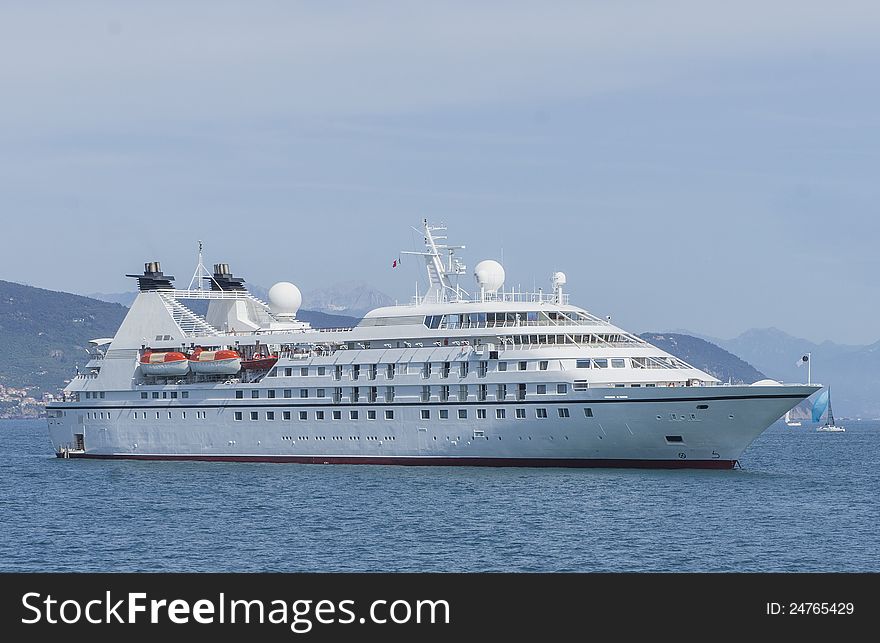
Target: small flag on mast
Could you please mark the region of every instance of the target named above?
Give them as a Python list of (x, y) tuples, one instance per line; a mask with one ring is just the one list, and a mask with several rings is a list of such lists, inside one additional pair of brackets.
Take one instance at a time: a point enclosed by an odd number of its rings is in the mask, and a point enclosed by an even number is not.
[(392, 268), (395, 268), (399, 266), (401, 262), (400, 258), (398, 258), (394, 260), (392, 264)]
[(796, 365), (796, 366), (800, 367), (802, 366), (810, 361), (810, 353), (808, 353), (803, 355), (797, 360)]

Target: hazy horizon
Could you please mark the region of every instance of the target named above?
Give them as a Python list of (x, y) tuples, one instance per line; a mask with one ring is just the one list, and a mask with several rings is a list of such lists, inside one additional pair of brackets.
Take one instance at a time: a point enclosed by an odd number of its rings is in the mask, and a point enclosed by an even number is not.
[(684, 0), (665, 3), (599, 2), (424, 5), (408, 3), (305, 5), (279, 2), (124, 5), (97, 1), (41, 7), (13, 1), (0, 7), (0, 142), (0, 199), (7, 241), (0, 262), (0, 278), (73, 293), (126, 292), (134, 285), (124, 277), (155, 258), (185, 286), (194, 272), (197, 240), (206, 243), (206, 263), (228, 261), (234, 272), (261, 286), (288, 279), (307, 291), (358, 278), (406, 302), (423, 272), (413, 257), (392, 270), (401, 249), (419, 249), (417, 227), (423, 217), (448, 223), (470, 269), (482, 258), (503, 259), (510, 285), (548, 287), (552, 271), (565, 271), (572, 302), (634, 331), (682, 328), (727, 339), (751, 328), (775, 327), (808, 340), (867, 345), (880, 339), (876, 207), (880, 193), (880, 89), (874, 79), (880, 58), (880, 5), (866, 1), (715, 4)]

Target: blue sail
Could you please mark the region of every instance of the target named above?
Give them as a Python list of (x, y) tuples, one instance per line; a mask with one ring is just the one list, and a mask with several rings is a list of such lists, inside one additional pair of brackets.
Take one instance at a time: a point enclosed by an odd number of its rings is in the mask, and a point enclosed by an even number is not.
[(812, 418), (813, 422), (820, 422), (821, 417), (828, 407), (829, 399), (829, 391), (825, 388), (815, 400), (812, 409)]

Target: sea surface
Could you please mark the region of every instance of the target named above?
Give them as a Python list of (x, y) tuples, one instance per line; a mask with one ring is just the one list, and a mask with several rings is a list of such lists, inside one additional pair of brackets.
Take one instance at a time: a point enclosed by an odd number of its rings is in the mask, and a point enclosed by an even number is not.
[(817, 434), (812, 425), (794, 429), (777, 424), (760, 437), (743, 456), (742, 469), (730, 471), (648, 471), (642, 470), (410, 467), (59, 460), (53, 456), (44, 421), (0, 421), (0, 571), (676, 571), (880, 571), (880, 422), (846, 422), (846, 434)]

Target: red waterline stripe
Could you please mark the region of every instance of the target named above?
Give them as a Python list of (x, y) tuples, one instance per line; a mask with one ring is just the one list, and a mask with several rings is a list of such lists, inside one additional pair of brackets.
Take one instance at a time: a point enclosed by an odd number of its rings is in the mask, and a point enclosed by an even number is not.
[[(690, 460), (606, 459), (544, 458), (504, 458), (386, 457), (307, 456), (263, 455), (155, 455), (67, 453), (70, 458), (176, 461), (289, 463), (310, 464), (361, 464), (417, 466), (471, 466), (494, 467), (558, 467), (581, 468), (632, 468), (655, 469), (732, 469), (736, 465), (736, 460)], [(65, 454), (57, 453), (57, 457), (62, 458)]]

